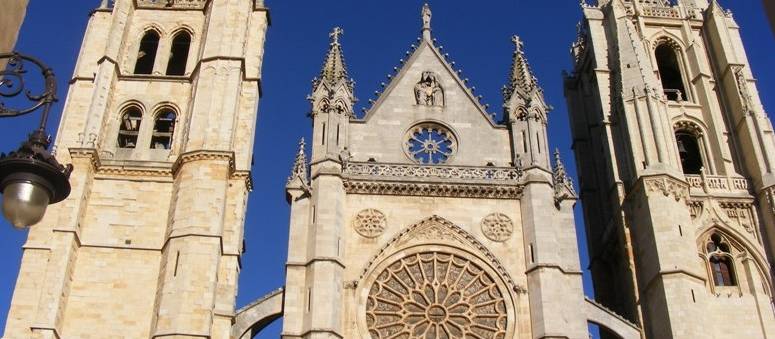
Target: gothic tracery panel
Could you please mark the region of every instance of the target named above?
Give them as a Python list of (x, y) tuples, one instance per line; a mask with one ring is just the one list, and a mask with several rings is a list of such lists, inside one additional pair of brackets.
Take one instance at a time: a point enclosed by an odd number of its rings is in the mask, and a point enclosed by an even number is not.
[(450, 130), (439, 124), (427, 122), (416, 125), (407, 132), (404, 150), (409, 158), (418, 163), (426, 165), (435, 165), (447, 162), (454, 154), (457, 148), (457, 141), (454, 135)]
[(428, 251), (407, 256), (394, 262), (380, 273), (369, 292), (366, 307), (366, 323), (372, 339), (394, 338), (409, 339), (478, 338), (485, 339), (505, 338), (507, 329), (507, 314), (504, 296), (494, 279), (485, 270), (470, 260), (457, 255), (435, 251)]

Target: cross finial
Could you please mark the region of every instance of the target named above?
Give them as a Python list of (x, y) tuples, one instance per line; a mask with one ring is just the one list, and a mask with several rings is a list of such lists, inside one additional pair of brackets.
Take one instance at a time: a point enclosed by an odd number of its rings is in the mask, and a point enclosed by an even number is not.
[(331, 38), (331, 43), (335, 45), (338, 45), (339, 43), (339, 37), (345, 32), (339, 27), (335, 27), (329, 35)]
[(512, 36), (512, 41), (514, 44), (517, 52), (522, 52), (524, 45), (524, 43), (520, 37), (516, 35)]

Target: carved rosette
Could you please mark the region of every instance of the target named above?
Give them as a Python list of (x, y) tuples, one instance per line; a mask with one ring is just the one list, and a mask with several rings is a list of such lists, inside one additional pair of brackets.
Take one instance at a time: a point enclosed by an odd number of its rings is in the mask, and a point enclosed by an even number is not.
[(353, 228), (362, 236), (368, 238), (375, 238), (381, 235), (386, 227), (386, 218), (383, 213), (375, 209), (366, 209), (359, 212), (355, 217), (353, 221)]
[(509, 217), (500, 213), (493, 213), (482, 219), (481, 228), (484, 235), (489, 239), (495, 242), (503, 242), (509, 239), (513, 232), (513, 223)]
[(413, 339), (476, 338), (486, 339), (505, 338), (507, 329), (507, 312), (503, 293), (489, 274), (475, 263), (458, 255), (434, 251), (428, 251), (410, 255), (397, 260), (380, 273), (370, 289), (366, 305), (366, 324), (372, 339), (395, 338)]

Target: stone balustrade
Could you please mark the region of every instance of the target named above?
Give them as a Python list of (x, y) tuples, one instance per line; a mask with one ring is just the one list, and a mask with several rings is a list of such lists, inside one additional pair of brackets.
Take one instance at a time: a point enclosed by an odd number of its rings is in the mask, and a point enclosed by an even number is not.
[(708, 193), (720, 192), (735, 193), (742, 192), (749, 193), (750, 188), (749, 181), (744, 178), (739, 178), (722, 176), (702, 175), (686, 175), (686, 180), (690, 187), (693, 188), (700, 189)]

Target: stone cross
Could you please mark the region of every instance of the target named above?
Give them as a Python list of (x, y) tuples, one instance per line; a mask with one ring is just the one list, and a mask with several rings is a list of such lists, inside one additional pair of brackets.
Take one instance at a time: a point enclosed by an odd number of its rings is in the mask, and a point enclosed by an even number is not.
[(332, 40), (332, 44), (338, 45), (339, 43), (339, 37), (345, 32), (339, 27), (335, 27), (331, 33), (328, 35), (330, 36)]
[(517, 52), (522, 52), (524, 45), (524, 43), (519, 36), (515, 35), (513, 36), (512, 37), (512, 41), (514, 44)]

